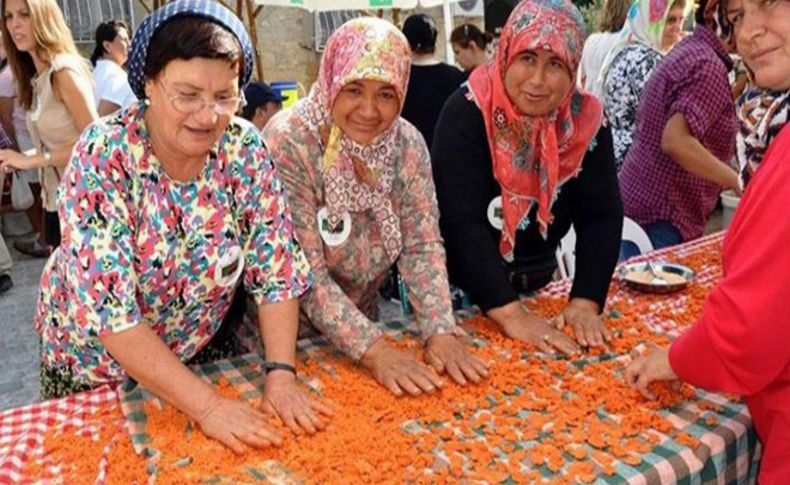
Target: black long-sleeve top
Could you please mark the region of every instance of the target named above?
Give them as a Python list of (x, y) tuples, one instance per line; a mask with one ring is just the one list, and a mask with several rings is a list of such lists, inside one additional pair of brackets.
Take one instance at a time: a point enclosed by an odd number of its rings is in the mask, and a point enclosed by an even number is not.
[(453, 66), (443, 63), (428, 65), (412, 65), (404, 104), (401, 116), (415, 126), (423, 136), (429, 149), (432, 144), (434, 129), (443, 106), (446, 101), (465, 81), (464, 73)]
[(570, 296), (584, 298), (597, 302), (603, 308), (611, 277), (618, 258), (622, 227), (623, 214), (614, 160), (612, 137), (609, 128), (601, 128), (583, 160), (581, 174), (562, 185), (557, 199), (551, 209), (554, 217), (545, 240), (540, 233), (534, 210), (530, 213), (530, 225), (516, 232), (513, 263), (506, 263), (499, 252), (500, 232), (489, 223), (487, 212), (490, 201), (501, 194), (501, 188), (494, 178), (492, 161), (482, 114), (476, 104), (466, 97), (469, 88), (463, 86), (448, 99), (437, 123), (432, 152), (432, 162), (440, 212), (440, 228), (445, 241), (450, 281), (469, 293), (473, 301), (484, 311), (516, 301), (518, 297), (508, 278), (508, 270), (525, 260), (553, 262), (559, 242), (573, 224), (577, 235), (576, 250), (576, 271)]

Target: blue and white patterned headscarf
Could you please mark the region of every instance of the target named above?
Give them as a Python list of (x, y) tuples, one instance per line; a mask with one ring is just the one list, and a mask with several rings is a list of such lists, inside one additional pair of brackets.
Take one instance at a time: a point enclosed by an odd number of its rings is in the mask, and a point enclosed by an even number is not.
[(243, 56), (243, 69), (239, 77), (239, 87), (242, 91), (251, 78), (254, 61), (253, 47), (246, 29), (241, 21), (234, 13), (219, 2), (211, 0), (178, 0), (167, 4), (153, 12), (143, 20), (133, 38), (128, 61), (128, 80), (133, 91), (140, 100), (146, 98), (144, 87), (144, 70), (151, 40), (157, 31), (164, 25), (170, 21), (181, 17), (200, 17), (218, 24), (230, 31), (237, 39), (241, 47)]

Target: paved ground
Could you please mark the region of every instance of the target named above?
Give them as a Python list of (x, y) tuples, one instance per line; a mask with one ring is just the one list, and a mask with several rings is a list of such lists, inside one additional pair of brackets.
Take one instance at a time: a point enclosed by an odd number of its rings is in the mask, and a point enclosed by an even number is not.
[[(14, 265), (11, 275), (15, 285), (9, 292), (0, 296), (0, 373), (0, 410), (16, 407), (31, 403), (37, 399), (39, 391), (38, 386), (38, 338), (32, 326), (32, 319), (36, 301), (40, 275), (45, 263), (45, 259), (30, 259), (14, 251), (12, 244), (14, 237), (5, 237), (14, 261)], [(382, 319), (388, 319), (400, 314), (399, 305), (381, 300), (380, 304), (382, 312)], [(714, 232), (721, 229), (721, 212), (717, 211), (709, 222), (706, 233)]]
[(15, 286), (0, 297), (0, 410), (32, 403), (38, 396), (39, 390), (38, 337), (32, 325), (32, 320), (36, 302), (40, 275), (47, 260), (29, 258), (18, 253), (13, 249), (12, 244), (17, 238), (5, 236), (14, 264), (10, 274)]

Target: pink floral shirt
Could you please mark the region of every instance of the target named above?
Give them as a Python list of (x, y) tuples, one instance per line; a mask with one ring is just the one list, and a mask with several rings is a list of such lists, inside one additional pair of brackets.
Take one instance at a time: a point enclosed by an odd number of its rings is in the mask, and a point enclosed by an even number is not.
[(302, 315), (344, 352), (357, 361), (383, 333), (377, 321), (377, 293), (393, 263), (397, 262), (398, 268), (409, 290), (409, 299), (414, 309), (423, 340), (437, 334), (458, 332), (452, 312), (443, 243), (438, 226), (438, 210), (428, 151), (424, 141), (417, 129), (403, 119), (398, 119), (400, 138), (397, 142), (400, 150), (391, 191), (388, 196), (396, 216), (402, 239), (402, 248), (399, 255), (390, 256), (386, 250), (381, 231), (371, 210), (349, 213), (345, 223), (351, 223), (345, 240), (338, 244), (344, 234), (334, 240), (325, 228), (325, 219), (318, 214), (326, 205), (324, 181), (320, 166), (323, 156), (323, 144), (317, 133), (308, 129), (294, 109), (280, 113), (264, 128), (264, 139), (279, 170), (291, 207), (298, 238), (307, 256), (314, 275), (314, 286), (301, 300)]

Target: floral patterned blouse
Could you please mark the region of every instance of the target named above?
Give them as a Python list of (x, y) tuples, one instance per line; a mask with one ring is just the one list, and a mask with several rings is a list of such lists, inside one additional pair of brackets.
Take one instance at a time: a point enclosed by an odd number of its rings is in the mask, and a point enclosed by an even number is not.
[(632, 43), (623, 49), (615, 58), (606, 76), (603, 90), (605, 114), (612, 130), (615, 160), (618, 174), (621, 168), (627, 152), (632, 143), (637, 110), (644, 93), (645, 87), (649, 78), (662, 56), (659, 52), (641, 43)]
[(446, 266), (445, 252), (438, 224), (438, 210), (428, 151), (421, 134), (410, 124), (401, 118), (399, 147), (401, 151), (392, 190), (389, 195), (402, 235), (402, 250), (399, 257), (390, 257), (385, 249), (381, 232), (370, 210), (348, 213), (346, 233), (335, 239), (325, 229), (326, 219), (318, 216), (325, 204), (325, 187), (320, 165), (323, 158), (323, 145), (316, 133), (307, 129), (294, 109), (279, 114), (268, 123), (264, 130), (264, 139), (279, 169), (293, 212), (297, 235), (307, 255), (315, 279), (313, 287), (301, 300), (302, 318), (314, 326), (351, 358), (358, 360), (383, 333), (378, 323), (377, 293), (395, 260), (409, 291), (409, 300), (413, 307), (422, 338), (427, 339), (436, 334), (460, 332), (453, 317)]
[(243, 120), (233, 119), (216, 146), (210, 152), (203, 172), (192, 181), (182, 182), (170, 179), (152, 152), (143, 116), (146, 104), (137, 104), (111, 117), (97, 121), (80, 137), (57, 194), (64, 239), (46, 266), (41, 283), (41, 294), (34, 323), (42, 338), (42, 365), (52, 368), (69, 368), (76, 382), (95, 384), (122, 379), (125, 374), (100, 343), (98, 336), (121, 332), (140, 324), (148, 324), (180, 359), (187, 360), (208, 343), (222, 322), (240, 280), (258, 305), (296, 298), (307, 290), (311, 282), (307, 260), (294, 236), (293, 224), (278, 175), (255, 127)]

